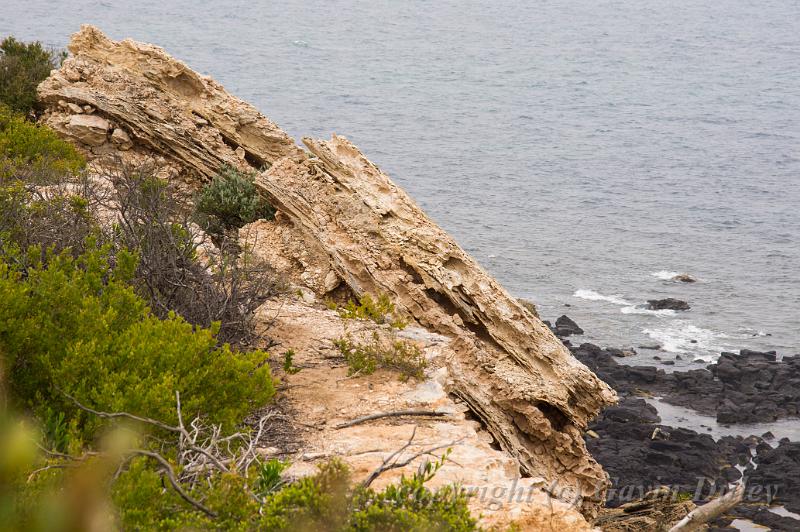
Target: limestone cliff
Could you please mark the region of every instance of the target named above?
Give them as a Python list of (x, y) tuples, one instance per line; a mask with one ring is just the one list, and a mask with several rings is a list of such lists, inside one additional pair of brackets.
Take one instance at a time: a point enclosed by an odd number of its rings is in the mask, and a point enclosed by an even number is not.
[[(214, 81), (196, 73), (155, 46), (129, 41), (113, 42), (92, 26), (84, 26), (68, 46), (72, 56), (38, 88), (47, 108), (43, 119), (101, 163), (105, 155), (131, 159), (158, 157), (170, 171), (165, 177), (179, 180), (190, 190), (209, 178), (224, 164), (261, 172), (256, 183), (280, 211), (276, 221), (253, 224), (245, 237), (261, 234), (254, 249), (299, 286), (320, 299), (341, 284), (354, 294), (389, 294), (398, 308), (409, 320), (441, 338), (444, 346), (432, 359), (431, 375), (446, 393), (445, 403), (464, 407), (453, 423), (464, 428), (468, 413), (481, 423), (471, 429), (478, 441), (494, 440), (503, 452), (506, 465), (532, 482), (535, 477), (559, 504), (576, 502), (584, 515), (592, 518), (601, 504), (607, 483), (606, 474), (587, 452), (581, 435), (589, 419), (616, 398), (612, 390), (575, 359), (539, 319), (521, 306), (375, 165), (345, 138), (334, 135), (330, 141), (302, 139), (309, 151), (299, 148), (286, 133), (251, 106), (229, 94)], [(358, 435), (332, 431), (307, 411), (305, 415), (320, 433), (306, 437), (303, 452)], [(306, 341), (318, 328), (307, 323), (313, 307), (299, 313), (295, 307), (272, 303), (277, 315), (295, 308), (276, 330), (297, 330), (292, 324), (304, 323)], [(318, 366), (326, 361), (315, 354), (323, 342), (293, 341), (305, 345), (303, 356)], [(491, 447), (477, 445), (474, 452), (499, 459)], [(321, 380), (313, 384), (321, 393), (325, 385), (338, 389), (338, 382)], [(370, 382), (391, 397), (393, 384)], [(312, 411), (313, 394), (296, 403)], [(394, 427), (382, 435), (392, 442)], [(397, 407), (406, 404), (397, 396)]]

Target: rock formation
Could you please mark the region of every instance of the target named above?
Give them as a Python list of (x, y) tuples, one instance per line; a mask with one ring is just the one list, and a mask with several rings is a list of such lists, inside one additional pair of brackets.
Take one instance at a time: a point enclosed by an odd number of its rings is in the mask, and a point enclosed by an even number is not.
[(129, 41), (114, 42), (92, 26), (84, 26), (68, 46), (72, 56), (38, 88), (47, 108), (43, 119), (101, 163), (106, 155), (132, 160), (153, 156), (173, 171), (167, 175), (192, 189), (215, 174), (225, 163), (246, 170), (263, 170), (256, 183), (280, 211), (276, 222), (258, 225), (264, 240), (287, 252), (280, 258), (272, 248), (261, 253), (296, 274), (291, 279), (321, 298), (341, 284), (354, 294), (388, 294), (401, 314), (413, 322), (448, 339), (447, 355), (437, 358), (444, 390), (463, 403), (507, 454), (514, 458), (523, 476), (543, 478), (553, 495), (570, 502), (576, 499), (583, 514), (592, 518), (602, 503), (608, 480), (601, 467), (587, 453), (582, 434), (591, 418), (616, 399), (613, 391), (574, 357), (540, 320), (513, 298), (443, 231), (398, 187), (345, 138), (335, 135), (329, 140), (302, 139), (311, 154), (298, 147), (289, 136), (250, 105), (230, 95), (214, 81), (196, 73), (155, 46)]

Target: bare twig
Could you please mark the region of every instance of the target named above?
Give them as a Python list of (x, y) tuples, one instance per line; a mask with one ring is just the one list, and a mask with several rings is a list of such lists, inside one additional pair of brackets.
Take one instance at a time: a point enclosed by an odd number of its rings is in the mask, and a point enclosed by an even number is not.
[(209, 509), (204, 505), (187, 494), (182, 487), (176, 478), (174, 470), (167, 460), (157, 453), (138, 449), (132, 451), (132, 453), (152, 458), (158, 462), (174, 489), (185, 501), (211, 517), (215, 517), (218, 515)]
[[(87, 407), (65, 392), (59, 390), (82, 410), (106, 419), (124, 418), (151, 425), (177, 435), (177, 465), (181, 467), (178, 475), (169, 462), (160, 453), (150, 450), (134, 449), (127, 452), (127, 457), (120, 464), (115, 475), (117, 477), (131, 458), (137, 455), (148, 457), (157, 461), (173, 487), (183, 499), (213, 518), (216, 514), (188, 494), (187, 489), (191, 490), (198, 482), (211, 482), (211, 473), (216, 472), (224, 473), (234, 471), (246, 478), (252, 463), (259, 463), (260, 458), (255, 448), (265, 429), (267, 422), (275, 415), (272, 411), (259, 419), (255, 437), (239, 432), (226, 436), (222, 436), (222, 427), (218, 425), (207, 425), (197, 416), (187, 426), (184, 422), (179, 391), (175, 393), (178, 426), (173, 426), (154, 419), (135, 415), (125, 412), (104, 412)], [(89, 456), (101, 453), (87, 453), (80, 457), (76, 457), (43, 449), (48, 455), (64, 460), (62, 464), (53, 464), (33, 472), (31, 476), (50, 468), (60, 468), (77, 466), (76, 462), (84, 461)], [(249, 493), (255, 500), (264, 503), (253, 493)], [(162, 448), (168, 443), (162, 441)]]
[(450, 413), (445, 411), (421, 410), (403, 410), (399, 411), (378, 413), (365, 416), (337, 425), (333, 428), (338, 429), (345, 428), (369, 421), (389, 417), (419, 416), (434, 417), (441, 417), (446, 416)]
[(384, 459), (381, 465), (372, 472), (362, 484), (362, 487), (367, 488), (382, 474), (390, 470), (401, 468), (406, 466), (422, 456), (431, 456), (438, 458), (433, 454), (435, 451), (451, 447), (460, 444), (463, 438), (458, 440), (434, 447), (424, 449), (413, 454), (403, 460), (398, 459), (413, 443), (416, 433), (417, 426), (415, 426), (409, 439), (404, 445)]
[(37, 469), (31, 472), (27, 478), (27, 482), (30, 483), (36, 475), (47, 470), (54, 469), (63, 469), (76, 467), (80, 464), (67, 462), (68, 463), (51, 464)]
[(62, 390), (57, 388), (60, 392), (74, 403), (81, 409), (102, 418), (108, 419), (125, 418), (155, 426), (171, 432), (181, 433), (181, 428), (169, 425), (166, 424), (154, 419), (138, 416), (125, 412), (108, 413), (95, 410), (84, 405), (72, 396)]

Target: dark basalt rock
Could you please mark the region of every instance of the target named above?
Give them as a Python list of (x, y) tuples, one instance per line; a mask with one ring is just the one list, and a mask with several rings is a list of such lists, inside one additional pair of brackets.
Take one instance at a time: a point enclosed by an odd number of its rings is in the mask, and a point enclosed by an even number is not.
[(627, 506), (649, 489), (663, 485), (698, 496), (700, 504), (709, 494), (717, 495), (733, 483), (743, 479), (747, 487), (745, 502), (728, 515), (714, 522), (711, 530), (725, 530), (736, 515), (777, 530), (800, 530), (800, 521), (767, 512), (766, 504), (782, 504), (791, 512), (800, 513), (800, 443), (783, 438), (774, 449), (765, 439), (775, 440), (773, 435), (738, 437), (725, 436), (716, 441), (708, 434), (661, 425), (656, 408), (635, 395), (645, 392), (662, 397), (665, 401), (716, 416), (718, 421), (734, 423), (764, 421), (797, 415), (800, 410), (800, 355), (779, 360), (774, 352), (761, 352), (742, 350), (739, 354), (723, 353), (718, 362), (705, 368), (668, 373), (654, 366), (630, 366), (618, 361), (619, 350), (585, 343), (578, 346), (569, 346), (571, 352), (620, 394), (620, 404), (606, 408), (589, 426), (592, 436), (585, 439), (588, 450), (610, 475), (612, 483), (607, 502), (608, 507)]
[(717, 445), (711, 436), (686, 429), (660, 425), (656, 409), (639, 398), (623, 397), (618, 405), (607, 408), (589, 427), (600, 437), (586, 439), (587, 448), (595, 459), (602, 465), (612, 479), (613, 489), (609, 491), (608, 506), (615, 507), (626, 503), (640, 491), (661, 485), (666, 485), (679, 491), (695, 493), (699, 491), (702, 497), (715, 489), (715, 480), (734, 475), (725, 466), (728, 462), (723, 448)]
[(731, 517), (747, 519), (758, 525), (765, 526), (775, 532), (795, 532), (800, 530), (800, 520), (785, 516), (781, 516), (772, 512), (766, 507), (762, 505), (756, 505), (745, 504), (735, 507), (731, 513)]
[(573, 355), (595, 372), (598, 376), (619, 391), (628, 393), (642, 390), (661, 397), (668, 403), (691, 408), (703, 414), (716, 416), (718, 422), (728, 424), (763, 422), (800, 416), (800, 356), (786, 357), (778, 361), (775, 353), (743, 350), (738, 354), (723, 352), (716, 364), (710, 364), (707, 368), (668, 373), (654, 366), (631, 366), (618, 363), (614, 356), (619, 350), (601, 348), (592, 344), (584, 343), (577, 347), (570, 346)]
[(565, 315), (561, 315), (555, 322), (555, 334), (560, 337), (566, 337), (572, 335), (580, 335), (584, 334), (583, 329), (578, 326), (574, 321)]
[[(758, 465), (750, 474), (748, 481), (751, 485), (771, 486), (778, 487), (773, 504), (782, 504), (791, 512), (800, 514), (800, 442), (789, 442), (782, 440), (776, 448), (761, 447), (755, 459)], [(761, 497), (766, 501), (767, 494), (763, 493)]]
[(687, 302), (673, 298), (666, 298), (664, 299), (656, 299), (648, 300), (648, 308), (652, 310), (674, 310), (678, 311), (689, 310), (691, 307)]

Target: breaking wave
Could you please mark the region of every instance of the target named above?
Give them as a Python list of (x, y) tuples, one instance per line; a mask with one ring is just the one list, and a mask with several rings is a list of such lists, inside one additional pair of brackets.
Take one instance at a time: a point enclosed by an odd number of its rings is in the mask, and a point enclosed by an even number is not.
[(670, 271), (662, 270), (660, 271), (651, 273), (652, 276), (662, 280), (672, 280), (676, 276), (681, 273), (674, 271)]
[(579, 289), (572, 295), (575, 297), (587, 300), (596, 301), (604, 301), (618, 305), (629, 306), (632, 304), (618, 295), (604, 295), (592, 290), (584, 289)]
[(707, 360), (718, 357), (719, 353), (726, 349), (721, 340), (728, 338), (726, 334), (708, 329), (698, 327), (685, 320), (670, 321), (668, 326), (653, 328), (649, 328), (642, 330), (646, 335), (659, 343), (664, 351), (680, 354), (693, 354), (695, 359)]

